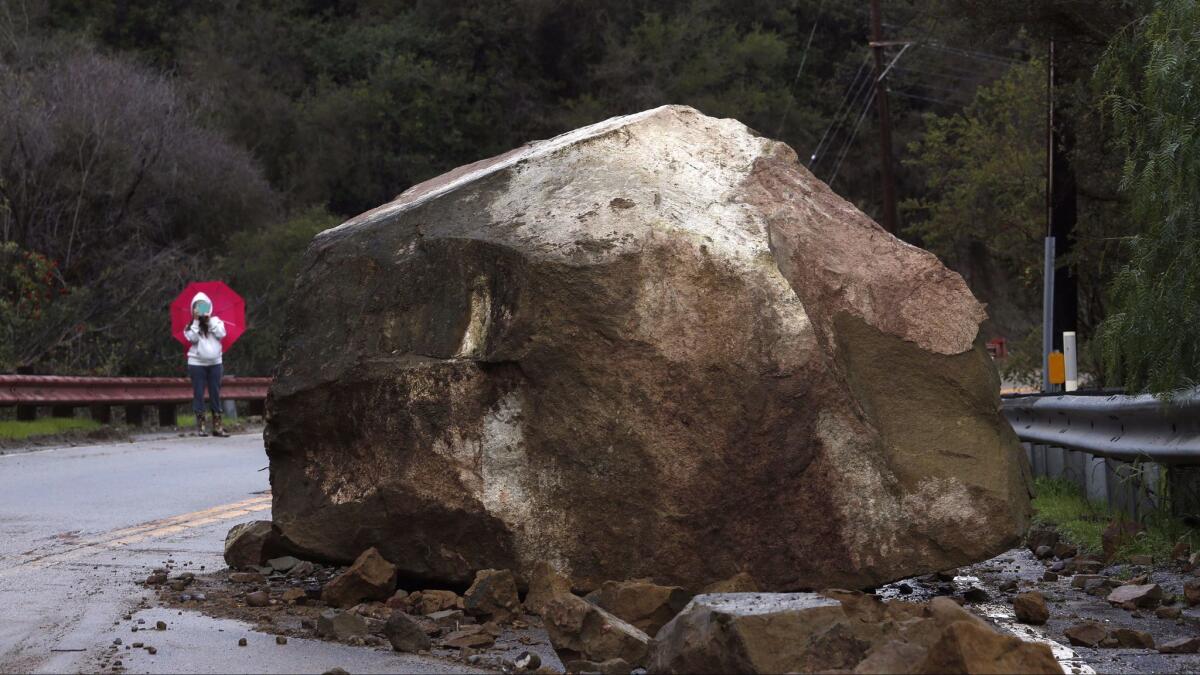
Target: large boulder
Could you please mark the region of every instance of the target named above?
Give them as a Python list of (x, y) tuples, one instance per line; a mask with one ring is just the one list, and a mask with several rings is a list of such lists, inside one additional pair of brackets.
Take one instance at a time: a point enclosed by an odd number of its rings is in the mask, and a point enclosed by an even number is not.
[(547, 561), (584, 592), (609, 579), (640, 578), (695, 589), (745, 571), (765, 589), (861, 587), (988, 558), (1021, 540), (1028, 518), (1028, 468), (1011, 429), (998, 412), (998, 377), (977, 333), (985, 312), (961, 280), (932, 255), (894, 238), (804, 169), (788, 146), (757, 135), (737, 121), (709, 118), (688, 107), (668, 106), (604, 122), (451, 171), (314, 238), (292, 293), (285, 349), (269, 394), (267, 431), (275, 521), (290, 544), (310, 558), (344, 562), (373, 545), (406, 576), (466, 585), (479, 568), (509, 569), (526, 580), (537, 561)]

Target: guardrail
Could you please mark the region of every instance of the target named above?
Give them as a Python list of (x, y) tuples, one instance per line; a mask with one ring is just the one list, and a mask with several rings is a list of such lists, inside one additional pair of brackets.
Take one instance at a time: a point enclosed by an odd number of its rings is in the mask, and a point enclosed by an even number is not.
[(1190, 514), (1200, 507), (1200, 403), (1200, 387), (1165, 402), (1152, 396), (1096, 395), (1087, 393), (1003, 398), (1001, 408), (1025, 448), (1035, 475), (1067, 479), (1077, 483), (1090, 500), (1107, 503), (1134, 517), (1162, 505), (1164, 496), (1170, 493), (1173, 510)]
[[(52, 416), (73, 417), (77, 407), (89, 407), (93, 419), (106, 423), (112, 422), (112, 405), (124, 406), (125, 423), (138, 426), (144, 423), (145, 406), (157, 406), (160, 425), (175, 425), (177, 421), (176, 405), (192, 401), (192, 384), (188, 378), (81, 377), (68, 376), (0, 375), (0, 406), (15, 406), (18, 420), (36, 419), (38, 407), (50, 407)], [(271, 377), (227, 377), (222, 380), (222, 399), (229, 401), (244, 400), (250, 403), (250, 414), (262, 414)]]

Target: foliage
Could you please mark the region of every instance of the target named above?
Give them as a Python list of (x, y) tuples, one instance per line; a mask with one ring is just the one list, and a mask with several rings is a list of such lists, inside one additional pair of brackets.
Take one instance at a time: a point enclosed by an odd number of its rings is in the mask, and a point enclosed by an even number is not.
[[(1034, 522), (1043, 525), (1051, 525), (1067, 540), (1079, 547), (1081, 552), (1098, 555), (1102, 552), (1102, 533), (1110, 522), (1121, 518), (1120, 514), (1107, 506), (1089, 503), (1076, 484), (1067, 480), (1038, 477), (1034, 483)], [(1170, 560), (1173, 548), (1181, 541), (1187, 542), (1195, 549), (1200, 543), (1200, 534), (1169, 513), (1169, 507), (1164, 507), (1145, 516), (1142, 523), (1146, 528), (1117, 551), (1117, 560), (1125, 560), (1134, 555), (1151, 555), (1156, 560)]]
[(910, 144), (907, 165), (917, 170), (924, 180), (924, 195), (903, 202), (909, 224), (907, 234), (962, 273), (976, 294), (989, 303), (993, 320), (999, 319), (1006, 334), (1019, 337), (1031, 328), (1027, 320), (1040, 299), (1042, 240), (1045, 235), (1044, 164), (1045, 86), (1044, 63), (1036, 60), (1012, 67), (1002, 78), (977, 90), (973, 102), (960, 113), (944, 116), (928, 115), (924, 136)]
[(30, 421), (0, 420), (0, 440), (22, 440), (35, 436), (53, 435), (76, 431), (91, 431), (102, 427), (100, 423), (90, 419), (82, 418), (55, 418), (51, 417)]
[(228, 359), (226, 373), (256, 375), (270, 373), (278, 356), (287, 316), (287, 297), (299, 269), (302, 254), (315, 234), (337, 224), (338, 219), (320, 208), (310, 208), (281, 223), (259, 229), (239, 232), (231, 237), (227, 254), (218, 261), (217, 268), (233, 287), (241, 290), (247, 306), (247, 330)]
[(1103, 103), (1115, 129), (1117, 145), (1126, 153), (1121, 186), (1130, 199), (1128, 213), (1141, 230), (1129, 239), (1131, 259), (1116, 278), (1112, 291), (1114, 309), (1103, 327), (1103, 355), (1111, 376), (1132, 390), (1148, 390), (1162, 395), (1200, 383), (1200, 127), (1200, 105), (1193, 88), (1200, 75), (1200, 6), (1189, 0), (1164, 0), (1149, 14), (1120, 35), (1106, 53), (1095, 77), (1107, 90)]

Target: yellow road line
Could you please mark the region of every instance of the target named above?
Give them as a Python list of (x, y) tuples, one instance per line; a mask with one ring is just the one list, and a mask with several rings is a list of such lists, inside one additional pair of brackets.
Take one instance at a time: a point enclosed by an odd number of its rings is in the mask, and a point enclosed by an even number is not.
[(161, 519), (111, 531), (70, 544), (68, 549), (41, 554), (19, 561), (13, 566), (0, 570), (0, 576), (5, 576), (26, 567), (50, 567), (82, 558), (102, 550), (113, 550), (151, 539), (162, 538), (202, 526), (248, 515), (271, 508), (271, 495), (263, 495), (233, 503), (217, 506), (202, 510)]

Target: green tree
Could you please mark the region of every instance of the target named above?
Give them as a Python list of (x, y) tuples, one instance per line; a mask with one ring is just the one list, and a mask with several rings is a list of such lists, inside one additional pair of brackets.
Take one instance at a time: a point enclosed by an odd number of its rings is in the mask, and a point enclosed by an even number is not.
[(1112, 377), (1130, 389), (1164, 394), (1200, 382), (1200, 126), (1200, 101), (1194, 91), (1200, 76), (1200, 6), (1192, 0), (1161, 0), (1152, 12), (1122, 32), (1111, 44), (1096, 72), (1097, 83), (1108, 92), (1103, 101), (1115, 132), (1118, 146), (1126, 152), (1121, 187), (1129, 199), (1128, 215), (1141, 227), (1139, 233), (1128, 239), (1132, 259), (1121, 270), (1112, 287), (1113, 310), (1102, 329), (1104, 361)]

